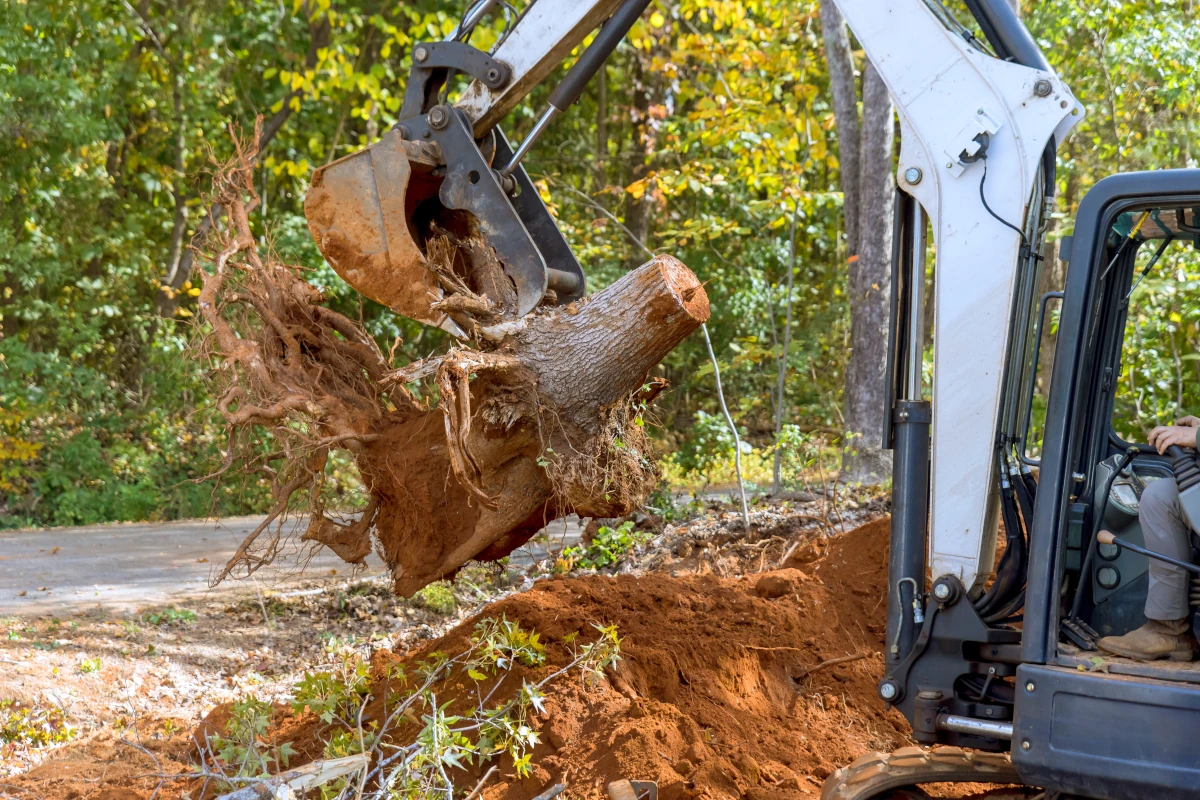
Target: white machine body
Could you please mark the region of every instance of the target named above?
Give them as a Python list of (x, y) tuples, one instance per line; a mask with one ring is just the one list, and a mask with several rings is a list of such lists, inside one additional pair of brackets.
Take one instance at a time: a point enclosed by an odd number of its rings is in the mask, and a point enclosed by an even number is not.
[[(1022, 228), (1033, 193), (1041, 156), (1052, 135), (1059, 142), (1083, 116), (1083, 108), (1055, 73), (1004, 62), (976, 49), (940, 21), (922, 0), (835, 0), (847, 22), (888, 87), (901, 120), (901, 150), (897, 175), (900, 188), (915, 197), (929, 216), (936, 247), (930, 547), (929, 561), (933, 576), (954, 575), (969, 589), (982, 584), (993, 567), (997, 521), (995, 451), (1007, 344), (1021, 241), (1020, 234), (990, 216), (979, 195), (986, 162), (986, 198), (991, 209), (1004, 220)], [(969, 161), (978, 150), (977, 135), (987, 132), (989, 141), (987, 160)], [(922, 178), (913, 184), (903, 176), (915, 166)], [(1039, 81), (1049, 81), (1050, 91), (1043, 96), (1034, 91)]]

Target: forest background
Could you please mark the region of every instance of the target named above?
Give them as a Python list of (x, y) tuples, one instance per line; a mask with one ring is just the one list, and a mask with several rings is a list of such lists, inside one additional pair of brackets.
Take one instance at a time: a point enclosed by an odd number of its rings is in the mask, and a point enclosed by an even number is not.
[[(448, 339), (358, 297), (323, 262), (308, 234), (301, 208), (311, 170), (373, 142), (396, 121), (415, 41), (443, 39), (465, 10), (462, 0), (12, 0), (0, 7), (0, 528), (253, 513), (269, 503), (269, 475), (209, 477), (224, 463), (224, 429), (205, 380), (210, 364), (195, 350), (197, 281), (188, 244), (209, 215), (205, 197), (214, 167), (231, 153), (230, 126), (249, 129), (261, 114), (267, 136), (259, 177), (263, 203), (251, 222), (284, 261), (306, 266), (338, 310), (359, 317), (400, 364), (448, 347)], [(815, 461), (850, 479), (886, 480), (886, 453), (872, 459), (883, 394), (878, 368), (889, 303), (886, 271), (895, 120), (885, 92), (829, 4), (786, 0), (656, 0), (576, 106), (556, 123), (525, 163), (597, 289), (644, 260), (648, 251), (674, 253), (704, 280), (714, 308), (709, 327), (729, 404), (748, 451), (743, 459), (754, 482), (787, 484)], [(1087, 117), (1059, 151), (1059, 200), (1050, 243), (1071, 232), (1074, 209), (1089, 186), (1112, 171), (1195, 166), (1200, 148), (1200, 12), (1192, 0), (1048, 0), (1023, 6), (1022, 16), (1054, 67), (1087, 107)], [(1118, 414), (1131, 433), (1200, 404), (1200, 261), (1181, 249), (1138, 290), (1128, 338), (1139, 345), (1125, 360)], [(666, 477), (690, 485), (725, 479), (734, 444), (721, 413), (704, 339), (697, 334), (677, 348), (660, 370), (673, 389), (659, 400), (654, 434)], [(553, 79), (503, 124), (511, 139), (527, 133), (553, 85)], [(329, 491), (352, 507), (358, 494), (352, 466), (331, 460)], [(498, 14), (471, 39), (485, 49), (505, 28)], [(1062, 265), (1049, 257), (1045, 289), (1062, 283)]]

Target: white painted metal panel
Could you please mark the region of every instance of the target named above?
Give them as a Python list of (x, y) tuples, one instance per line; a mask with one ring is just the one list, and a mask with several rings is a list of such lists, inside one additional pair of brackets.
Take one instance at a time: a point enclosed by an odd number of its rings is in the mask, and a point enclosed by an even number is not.
[[(921, 0), (835, 0), (896, 102), (901, 121), (902, 139), (898, 176), (915, 165), (925, 177), (917, 186), (899, 185), (918, 199), (932, 221), (937, 253), (935, 294), (936, 316), (933, 390), (932, 499), (930, 563), (934, 576), (954, 574), (969, 588), (981, 583), (991, 569), (996, 535), (995, 443), (1006, 346), (1020, 244), (1019, 235), (988, 215), (979, 197), (984, 163), (963, 164), (956, 157), (979, 131), (990, 131), (985, 190), (989, 206), (1004, 219), (1021, 227), (1042, 152), (1053, 133), (1061, 139), (1082, 116), (1082, 107), (1055, 74), (1000, 61), (970, 47), (961, 37), (947, 30)], [(1050, 80), (1053, 91), (1044, 98), (1033, 94), (1038, 79)], [(891, 224), (882, 219), (863, 224)]]
[(537, 0), (493, 56), (510, 67), (510, 79), (502, 89), (494, 91), (475, 80), (456, 104), (474, 121), (476, 135), (481, 135), (502, 119), (557, 67), (562, 63), (583, 40), (616, 10), (622, 0)]

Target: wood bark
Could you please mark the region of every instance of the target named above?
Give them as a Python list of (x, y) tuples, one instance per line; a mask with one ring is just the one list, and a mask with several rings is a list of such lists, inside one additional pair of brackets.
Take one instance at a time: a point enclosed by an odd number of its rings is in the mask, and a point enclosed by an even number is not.
[(843, 214), (846, 233), (848, 257), (856, 255), (860, 247), (861, 159), (860, 130), (856, 79), (848, 30), (840, 11), (832, 0), (821, 0), (820, 4), (823, 38), (837, 133), (839, 165), (839, 180), (843, 193)]
[[(408, 478), (402, 489), (407, 496), (417, 481), (430, 507), (416, 520), (406, 513), (381, 514), (376, 524), (384, 558), (393, 569), (396, 591), (406, 595), (454, 571), (471, 558), (495, 559), (506, 555), (555, 518), (571, 513), (594, 517), (615, 517), (635, 508), (653, 488), (656, 477), (642, 454), (647, 443), (634, 417), (649, 370), (709, 316), (708, 301), (697, 279), (683, 264), (668, 256), (659, 256), (584, 302), (535, 316), (490, 353), (450, 353), (438, 368), (449, 377), (440, 381), (444, 406), (448, 396), (454, 401), (444, 413), (445, 437), (439, 429), (442, 410), (423, 415), (396, 432), (406, 440), (416, 428), (434, 440), (431, 465), (422, 446), (410, 446), (415, 466), (401, 470)], [(382, 455), (400, 441), (389, 436), (370, 446)], [(372, 472), (373, 494), (396, 483)], [(446, 464), (440, 463), (441, 437), (448, 443)], [(431, 519), (439, 518), (441, 530), (428, 537)], [(461, 450), (461, 468), (455, 467), (455, 449)], [(462, 375), (469, 372), (477, 376), (467, 384)]]
[(868, 61), (862, 72), (862, 114), (860, 120), (850, 39), (844, 20), (832, 0), (821, 0), (822, 30), (838, 137), (839, 180), (843, 193), (851, 330), (844, 386), (845, 425), (847, 437), (843, 474), (847, 480), (876, 483), (890, 476), (890, 454), (880, 447), (886, 403), (884, 386), (890, 293), (890, 263), (894, 181), (893, 177), (894, 111), (885, 83)]
[[(649, 371), (674, 347), (709, 317), (708, 299), (695, 275), (676, 259), (661, 254), (597, 294), (564, 307), (540, 309), (525, 318), (481, 328), (478, 341), (396, 371), (361, 325), (324, 307), (320, 293), (302, 279), (300, 270), (260, 258), (247, 219), (257, 202), (253, 184), (254, 150), (245, 148), (236, 169), (222, 177), (217, 204), (227, 210), (229, 224), (211, 236), (198, 309), (213, 329), (209, 345), (221, 383), (218, 408), (230, 426), (230, 466), (262, 464), (273, 474), (276, 505), (266, 521), (250, 534), (219, 577), (268, 564), (278, 547), (278, 533), (268, 529), (293, 505), (293, 494), (306, 492), (311, 523), (302, 538), (328, 546), (346, 560), (360, 562), (373, 548), (393, 570), (395, 591), (408, 596), (431, 581), (452, 575), (466, 560), (502, 558), (559, 515), (614, 517), (631, 511), (649, 494), (657, 480), (639, 414), (661, 387), (646, 382)], [(351, 452), (370, 497), (366, 509), (350, 522), (327, 513), (320, 500), (325, 465), (332, 448)], [(425, 379), (436, 381), (439, 403), (430, 408), (404, 387)], [(256, 463), (252, 446), (265, 428), (273, 433), (278, 450)]]
[(891, 241), (894, 198), (894, 109), (886, 84), (869, 62), (863, 70), (862, 168), (861, 246), (857, 257), (849, 267), (849, 292), (851, 323), (851, 348), (846, 370), (844, 397), (847, 433), (855, 437), (844, 460), (843, 473), (847, 480), (874, 483), (883, 482), (891, 473), (890, 452), (881, 448), (887, 389), (884, 385), (889, 322)]

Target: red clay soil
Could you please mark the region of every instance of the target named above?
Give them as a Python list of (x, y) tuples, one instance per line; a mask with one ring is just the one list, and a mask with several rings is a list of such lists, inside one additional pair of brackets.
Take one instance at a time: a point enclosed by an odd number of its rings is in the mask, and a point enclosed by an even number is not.
[[(546, 664), (513, 677), (543, 678), (570, 660), (564, 638), (576, 632), (589, 641), (593, 623), (615, 624), (623, 638), (621, 663), (597, 686), (585, 689), (574, 674), (548, 686), (547, 712), (539, 721), (543, 741), (534, 753), (534, 776), (519, 780), (507, 762), (483, 794), (484, 800), (529, 800), (555, 782), (567, 783), (571, 800), (600, 800), (608, 782), (622, 778), (658, 781), (662, 800), (705, 796), (760, 799), (816, 797), (826, 775), (868, 750), (891, 750), (907, 743), (907, 722), (877, 699), (874, 686), (881, 671), (888, 522), (881, 518), (830, 542), (823, 557), (812, 547), (800, 559), (802, 566), (729, 580), (706, 575), (675, 578), (654, 574), (637, 578), (596, 576), (541, 581), (532, 589), (486, 608), (486, 617), (506, 617), (540, 633), (547, 646)], [(310, 716), (284, 720), (275, 730), (277, 741), (292, 741), (302, 757), (292, 763), (319, 756), (328, 733)], [(377, 676), (388, 662), (410, 664), (435, 651), (454, 654), (467, 649), (475, 618), (421, 649), (401, 657), (386, 652), (376, 653)], [(476, 684), (456, 669), (437, 690), (438, 698), (456, 697), (464, 706), (473, 704)], [(102, 797), (95, 782), (71, 796), (66, 779), (56, 795), (53, 781), (39, 783), (44, 797)], [(155, 784), (123, 782), (126, 797), (147, 797)], [(471, 787), (481, 771), (463, 775), (461, 785)], [(822, 667), (825, 661), (859, 655), (859, 659)], [(22, 778), (21, 783), (53, 768), (51, 763)], [(158, 796), (179, 797), (178, 785)]]
[[(573, 798), (602, 798), (608, 782), (621, 778), (658, 781), (663, 800), (703, 796), (764, 798), (816, 796), (826, 775), (870, 749), (889, 750), (907, 743), (907, 722), (877, 699), (874, 688), (882, 668), (882, 633), (888, 525), (881, 519), (836, 540), (825, 559), (803, 570), (791, 569), (726, 581), (711, 576), (677, 579), (658, 577), (548, 581), (494, 609), (539, 631), (552, 643), (592, 621), (616, 624), (623, 637), (623, 658), (609, 686), (588, 692), (575, 684), (554, 690), (543, 730), (545, 742), (533, 760), (540, 765), (536, 780), (500, 783), (484, 793), (485, 800), (528, 800), (550, 783), (567, 782)], [(825, 661), (860, 654), (867, 658), (814, 670)], [(566, 654), (552, 648), (551, 662)]]
[[(547, 664), (521, 675), (535, 681), (570, 661), (564, 638), (575, 632), (588, 641), (592, 623), (615, 624), (623, 639), (621, 661), (605, 683), (588, 690), (573, 676), (548, 687), (547, 713), (541, 720), (542, 743), (534, 753), (535, 775), (522, 781), (503, 763), (501, 776), (483, 794), (484, 800), (529, 800), (553, 783), (568, 783), (571, 798), (600, 800), (608, 782), (622, 778), (658, 781), (663, 800), (699, 797), (797, 798), (817, 796), (824, 777), (869, 749), (889, 750), (907, 743), (907, 722), (877, 699), (874, 688), (882, 668), (882, 635), (888, 522), (874, 521), (834, 541), (823, 559), (806, 565), (727, 581), (711, 575), (677, 578), (656, 575), (546, 580), (485, 610), (486, 617), (504, 616), (540, 633), (547, 646)], [(436, 651), (454, 654), (467, 648), (475, 618), (405, 658), (377, 653), (377, 668), (395, 659), (410, 664)], [(278, 738), (315, 757), (323, 745), (320, 725), (303, 718), (278, 730)], [(473, 705), (475, 684), (458, 670), (438, 688), (439, 699), (453, 696)], [(827, 660), (858, 655), (859, 660), (813, 669)], [(468, 789), (482, 770), (462, 776)]]

